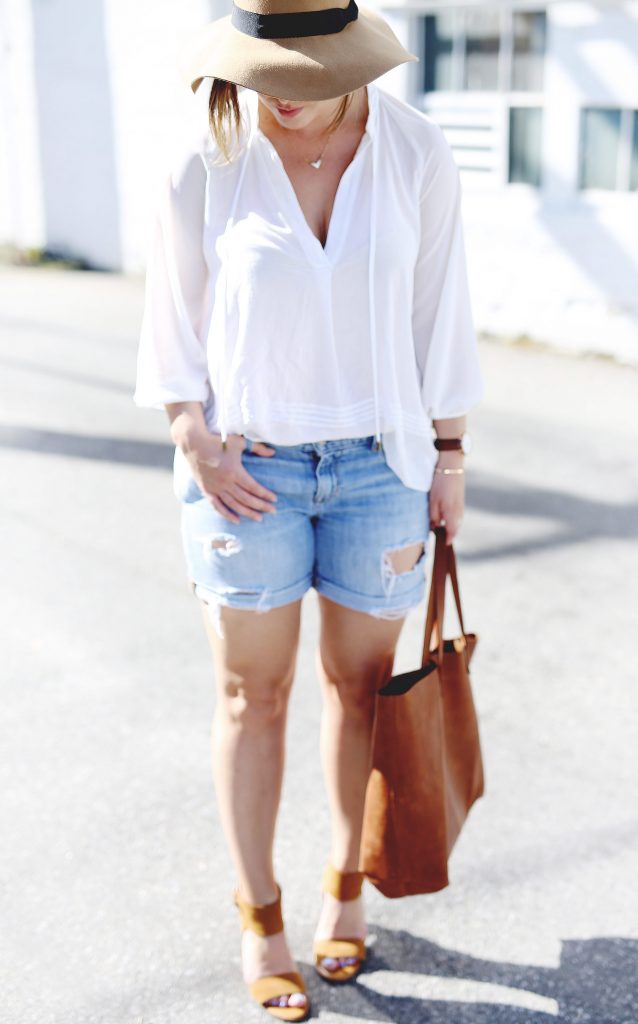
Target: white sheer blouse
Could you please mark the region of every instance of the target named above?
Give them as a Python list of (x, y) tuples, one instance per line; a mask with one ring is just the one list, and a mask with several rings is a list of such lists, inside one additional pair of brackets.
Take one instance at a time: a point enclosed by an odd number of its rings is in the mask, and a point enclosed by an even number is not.
[[(429, 491), (436, 457), (431, 420), (462, 415), (481, 400), (484, 390), (470, 305), (460, 209), (461, 196), (458, 170), (440, 128), (421, 112), (372, 84), (368, 86), (369, 115), (364, 135), (339, 184), (331, 216), (325, 248), (310, 229), (279, 155), (257, 124), (257, 93), (243, 89), (239, 96), (246, 128), (237, 158), (223, 165), (207, 126), (174, 162), (160, 195), (148, 263), (134, 403), (156, 409), (177, 401), (202, 401), (208, 429), (221, 434), (239, 433), (277, 445), (372, 435), (382, 441), (388, 464), (408, 487)], [(176, 448), (175, 470), (185, 471), (184, 458)]]

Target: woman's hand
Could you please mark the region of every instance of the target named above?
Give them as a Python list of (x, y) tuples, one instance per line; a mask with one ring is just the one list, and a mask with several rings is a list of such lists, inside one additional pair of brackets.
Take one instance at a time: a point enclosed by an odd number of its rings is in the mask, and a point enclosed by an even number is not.
[[(246, 443), (242, 434), (232, 434), (228, 436), (225, 451), (222, 445), (221, 436), (199, 429), (189, 437), (188, 442), (183, 448), (195, 481), (204, 495), (224, 518), (233, 523), (240, 523), (240, 514), (259, 522), (262, 518), (262, 512), (274, 513), (277, 495), (257, 482), (242, 465), (241, 455)], [(269, 456), (274, 455), (274, 449), (261, 442), (254, 442), (251, 449), (256, 455)]]
[[(276, 495), (258, 483), (245, 469), (241, 461), (241, 455), (246, 443), (243, 435), (233, 434), (228, 436), (225, 451), (220, 436), (209, 431), (205, 419), (202, 402), (191, 400), (165, 404), (165, 408), (171, 424), (171, 438), (174, 444), (179, 447), (187, 460), (195, 482), (217, 511), (230, 522), (239, 523), (241, 514), (258, 521), (262, 519), (261, 511), (275, 512)], [(261, 442), (254, 442), (252, 448), (256, 455), (269, 456), (274, 455), (274, 449)]]
[[(446, 544), (451, 544), (457, 535), (463, 516), (465, 504), (465, 477), (463, 473), (446, 474), (434, 472), (429, 498), (430, 510), (430, 529), (434, 530), (439, 526), (444, 524), (446, 533)], [(462, 468), (462, 457), (455, 452), (442, 453), (436, 465), (440, 468)]]

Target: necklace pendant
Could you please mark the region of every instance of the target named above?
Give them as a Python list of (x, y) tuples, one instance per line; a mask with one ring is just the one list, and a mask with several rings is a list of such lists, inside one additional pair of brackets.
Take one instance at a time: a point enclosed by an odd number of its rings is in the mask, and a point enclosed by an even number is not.
[(311, 166), (316, 169), (320, 169), (322, 161), (322, 158), (318, 158), (318, 159), (314, 161), (310, 161), (310, 166)]

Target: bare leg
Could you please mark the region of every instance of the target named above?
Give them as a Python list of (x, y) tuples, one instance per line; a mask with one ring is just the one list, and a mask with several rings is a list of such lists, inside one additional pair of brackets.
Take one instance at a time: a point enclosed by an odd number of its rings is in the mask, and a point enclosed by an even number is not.
[[(212, 730), (213, 775), (221, 823), (238, 878), (240, 896), (252, 904), (267, 904), (277, 899), (273, 858), (273, 842), (283, 777), (285, 749), (285, 730), (289, 695), (293, 680), (299, 636), (300, 605), (300, 601), (263, 613), (221, 607), (220, 614), (223, 638), (217, 633), (206, 606), (201, 606), (214, 660), (217, 698)], [(244, 980), (248, 983), (268, 974), (297, 969), (287, 945), (284, 931), (264, 938), (247, 929), (242, 934), (242, 961)], [(289, 1005), (298, 1006), (305, 1004), (305, 995), (295, 994), (289, 997)]]
[[(392, 671), (395, 650), (404, 619), (382, 619), (348, 609), (321, 596), (321, 631), (317, 657), (317, 665), (324, 700), (321, 724), (321, 756), (331, 815), (332, 835), (330, 858), (335, 868), (344, 871), (358, 871), (365, 794), (369, 773), (375, 692)], [(314, 939), (330, 938), (365, 937), (366, 929), (362, 897), (341, 903), (329, 894), (324, 894), (321, 913)], [(339, 961), (325, 958), (322, 964), (330, 969), (352, 961), (346, 959)]]
[(322, 621), (317, 661), (322, 688), (323, 704), (321, 727), (321, 757), (330, 806), (332, 827), (331, 861), (340, 870), (353, 871), (358, 869), (364, 797), (369, 773), (375, 692), (392, 670), (395, 649), (403, 620), (383, 620), (349, 609), (322, 598)]

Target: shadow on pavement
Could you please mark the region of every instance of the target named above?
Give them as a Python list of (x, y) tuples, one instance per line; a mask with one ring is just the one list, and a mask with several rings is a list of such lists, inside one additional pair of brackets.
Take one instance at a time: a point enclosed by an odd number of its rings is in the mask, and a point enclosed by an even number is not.
[[(559, 529), (554, 533), (508, 541), (499, 538), (498, 544), (463, 551), (462, 559), (467, 562), (493, 560), (528, 554), (533, 551), (556, 548), (602, 537), (618, 540), (638, 538), (638, 501), (621, 504), (590, 499), (565, 492), (526, 486), (503, 477), (503, 485), (498, 484), (500, 477), (490, 474), (491, 483), (484, 482), (487, 474), (476, 472), (467, 492), (467, 506), (495, 515), (532, 517), (555, 523)], [(0, 426), (0, 447), (57, 455), (173, 470), (174, 445), (157, 442), (133, 440), (22, 427)]]
[[(344, 986), (323, 985), (319, 979), (310, 982), (309, 989), (315, 1016), (321, 1008), (346, 1018), (404, 1024), (535, 1024), (637, 1024), (638, 940), (616, 937), (563, 941), (559, 967), (552, 968), (484, 960), (448, 949), (404, 931), (394, 931), (370, 924), (368, 930), (376, 935), (376, 942), (370, 947), (366, 969), (354, 983)], [(375, 989), (374, 972), (387, 972), (414, 975), (415, 987), (420, 980), (433, 990), (434, 998), (385, 994)], [(476, 1001), (453, 999), (454, 983), (471, 990), (473, 982), (492, 987), (488, 1000), (482, 1001), (478, 991)], [(546, 1012), (524, 1007), (525, 995), (529, 1001), (553, 1000), (556, 1005)], [(314, 974), (310, 965), (304, 965), (306, 978)], [(445, 998), (436, 998), (441, 989), (446, 988)]]
[(0, 425), (0, 447), (32, 451), (40, 453), (104, 461), (172, 470), (174, 453), (174, 445), (149, 441), (131, 440), (99, 435), (86, 435), (25, 427), (11, 427)]
[[(468, 506), (496, 515), (533, 517), (556, 523), (561, 529), (558, 533), (506, 542), (500, 540), (497, 546), (464, 551), (463, 559), (468, 562), (508, 557), (542, 549), (558, 547), (608, 535), (616, 540), (638, 538), (638, 501), (621, 504), (581, 497), (567, 492), (526, 486), (493, 474), (485, 474), (475, 470), (467, 494)], [(42, 453), (172, 469), (174, 450), (173, 444), (122, 439), (104, 436), (86, 435), (25, 427), (0, 426), (0, 447), (37, 451)]]
[(492, 514), (512, 518), (518, 516), (535, 517), (541, 522), (553, 522), (559, 529), (555, 533), (506, 541), (500, 538), (497, 545), (464, 551), (463, 558), (466, 562), (490, 560), (528, 554), (533, 551), (556, 548), (597, 538), (607, 537), (617, 540), (638, 538), (638, 500), (621, 504), (588, 498), (562, 491), (534, 487), (506, 480), (503, 486), (496, 482), (504, 478), (490, 474), (491, 483), (486, 482), (486, 475), (476, 471), (467, 487), (467, 506)]

